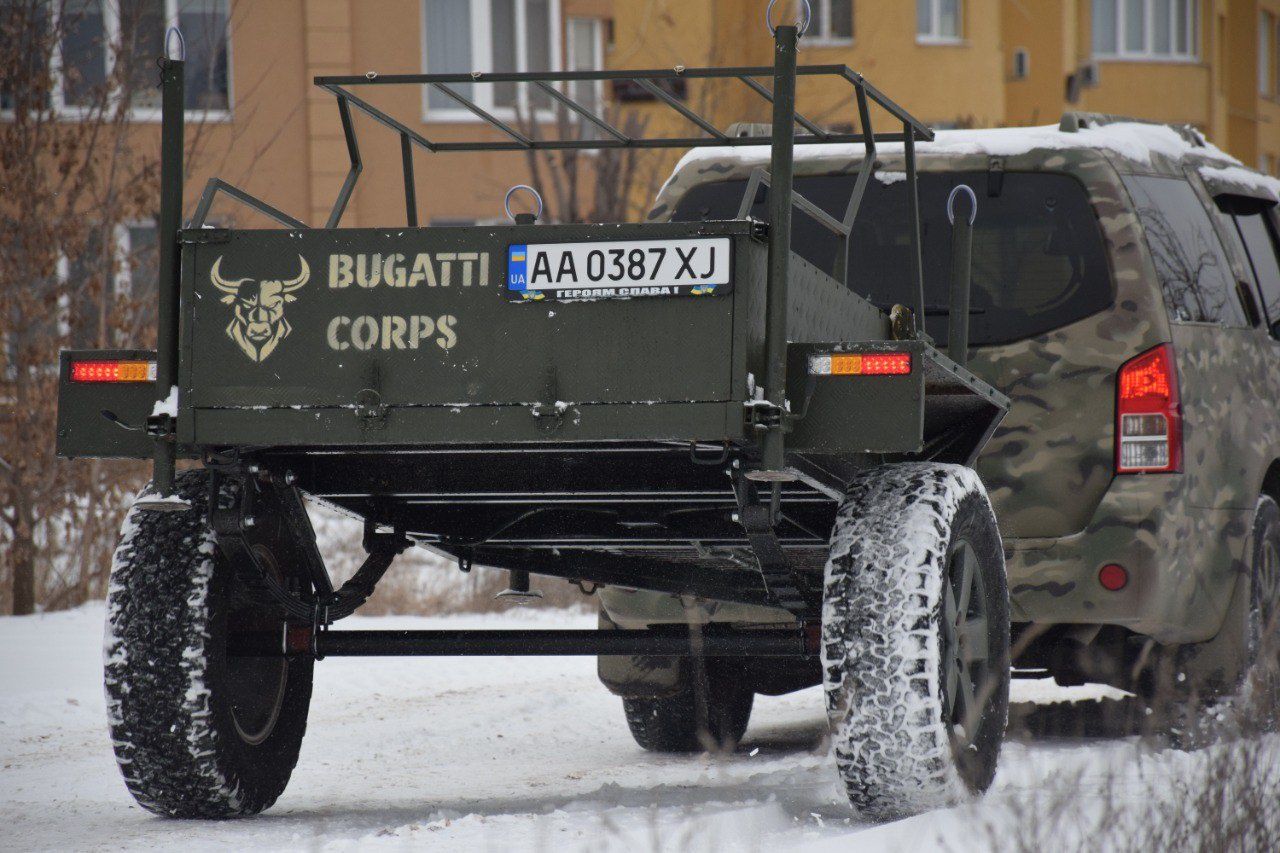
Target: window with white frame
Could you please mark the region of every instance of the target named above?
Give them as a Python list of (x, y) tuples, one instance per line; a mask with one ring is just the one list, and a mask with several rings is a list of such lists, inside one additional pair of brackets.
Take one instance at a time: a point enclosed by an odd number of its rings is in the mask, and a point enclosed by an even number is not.
[(962, 0), (917, 0), (917, 41), (925, 43), (953, 43), (962, 39)]
[[(507, 72), (560, 70), (560, 0), (423, 0), (423, 39), (424, 63), (427, 73)], [(517, 114), (526, 115), (550, 107), (550, 97), (533, 86), (509, 83), (475, 85), (464, 83), (450, 88), (497, 116), (508, 119)], [(426, 112), (429, 119), (476, 119), (473, 114), (447, 94), (429, 86), (426, 97)]]
[(213, 119), (230, 112), (228, 0), (58, 0), (49, 4), (51, 24), (59, 35), (51, 59), (52, 105), (61, 113), (73, 116), (93, 108), (105, 91), (111, 101), (128, 95), (133, 119), (159, 119), (160, 93), (155, 83), (155, 59), (164, 53), (164, 37), (169, 26), (179, 27), (186, 43), (185, 100), (187, 109)]
[(807, 36), (815, 43), (839, 44), (851, 42), (854, 35), (853, 4), (855, 0), (811, 0), (814, 18)]
[[(605, 24), (598, 18), (571, 17), (566, 20), (566, 44), (565, 55), (567, 71), (586, 71), (602, 69), (604, 60)], [(603, 104), (603, 80), (582, 80), (569, 83), (568, 95), (595, 115), (602, 116)], [(584, 135), (594, 136), (595, 127), (583, 127)]]
[(1095, 56), (1118, 59), (1195, 60), (1198, 55), (1198, 0), (1092, 0), (1093, 51)]
[[(102, 106), (111, 107), (126, 95), (130, 100), (130, 117), (137, 120), (159, 120), (160, 92), (155, 83), (155, 59), (164, 52), (164, 36), (170, 25), (180, 28), (186, 43), (185, 99), (187, 110), (215, 120), (230, 114), (228, 0), (48, 0), (43, 14), (35, 17), (35, 32), (24, 34), (33, 62), (43, 63), (35, 46), (51, 31), (58, 35), (49, 59), (50, 87), (46, 104), (65, 117), (76, 118)], [(0, 86), (0, 110), (14, 110), (17, 95)]]

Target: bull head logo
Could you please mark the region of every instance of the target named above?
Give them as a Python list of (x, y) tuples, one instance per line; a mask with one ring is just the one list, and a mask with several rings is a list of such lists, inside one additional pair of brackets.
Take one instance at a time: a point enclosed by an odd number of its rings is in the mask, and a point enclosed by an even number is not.
[(309, 279), (310, 271), (307, 262), (299, 255), (301, 268), (297, 277), (287, 280), (224, 279), (220, 274), (221, 255), (213, 264), (210, 275), (213, 284), (223, 295), (220, 300), (225, 304), (234, 305), (233, 317), (226, 329), (227, 334), (249, 358), (256, 362), (263, 362), (292, 330), (284, 315), (285, 304), (297, 300), (293, 293), (303, 287)]

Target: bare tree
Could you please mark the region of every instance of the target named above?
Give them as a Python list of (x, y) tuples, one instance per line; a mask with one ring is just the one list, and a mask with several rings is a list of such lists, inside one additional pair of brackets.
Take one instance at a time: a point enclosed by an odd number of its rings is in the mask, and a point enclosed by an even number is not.
[[(651, 200), (657, 185), (657, 174), (652, 165), (641, 162), (639, 150), (632, 148), (608, 148), (599, 150), (564, 149), (560, 150), (526, 149), (525, 155), (532, 186), (539, 190), (546, 205), (543, 218), (556, 222), (620, 222), (635, 218), (637, 211)], [(557, 104), (553, 122), (547, 122), (539, 109), (531, 113), (517, 106), (517, 126), (531, 139), (545, 139), (548, 123), (554, 126), (554, 139), (587, 140), (603, 131)], [(634, 111), (609, 104), (601, 112), (602, 119), (628, 137), (643, 138), (648, 121)]]
[[(85, 5), (45, 0), (0, 0), (0, 546), (0, 602), (17, 614), (75, 604), (104, 592), (110, 552), (127, 494), (138, 487), (144, 474), (140, 464), (97, 462), (69, 464), (54, 458), (58, 353), (61, 348), (147, 347), (154, 343), (154, 243), (123, 251), (131, 227), (153, 219), (158, 190), (158, 146), (146, 142), (133, 119), (134, 104), (154, 102), (156, 29), (164, 25), (141, 14), (144, 4), (120, 4), (114, 44), (107, 44), (99, 13)], [(115, 61), (75, 63), (67, 56), (75, 50)]]

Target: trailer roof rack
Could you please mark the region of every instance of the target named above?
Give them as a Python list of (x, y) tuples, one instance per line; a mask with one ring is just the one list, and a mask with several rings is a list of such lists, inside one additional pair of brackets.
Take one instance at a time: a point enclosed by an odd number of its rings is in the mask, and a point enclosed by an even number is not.
[[(736, 79), (771, 104), (774, 93), (756, 78), (772, 78), (776, 70), (768, 66), (686, 68), (678, 65), (672, 69), (602, 70), (557, 72), (420, 74), (316, 76), (313, 83), (335, 95), (351, 165), (324, 227), (337, 228), (364, 166), (350, 112), (357, 110), (400, 135), (407, 224), (413, 228), (418, 222), (412, 155), (414, 145), (431, 152), (642, 149), (683, 149), (713, 146), (745, 147), (773, 145), (775, 136), (730, 136), (671, 93), (672, 81)], [(858, 73), (843, 64), (798, 66), (795, 71), (796, 78), (823, 79), (849, 86), (855, 98), (861, 133), (828, 131), (798, 111), (794, 112), (795, 131), (792, 140), (795, 145), (849, 143), (865, 145), (864, 170), (869, 178), (877, 143), (902, 142), (912, 160), (913, 142), (933, 140), (933, 131), (898, 105)], [(353, 92), (352, 88), (374, 86), (420, 86), (443, 94), (502, 134), (503, 138), (456, 141), (433, 140)], [(478, 84), (521, 84), (531, 86), (600, 131), (596, 138), (535, 138), (489, 112), (458, 89)], [(566, 93), (577, 82), (623, 81), (641, 88), (699, 129), (699, 135), (636, 137), (621, 131), (597, 110)], [(289, 228), (309, 227), (237, 187), (215, 178), (205, 188), (191, 224), (202, 227), (217, 193), (222, 192)], [(872, 102), (888, 113), (898, 127), (889, 132), (874, 132), (869, 109)], [(845, 231), (853, 216), (844, 217)]]

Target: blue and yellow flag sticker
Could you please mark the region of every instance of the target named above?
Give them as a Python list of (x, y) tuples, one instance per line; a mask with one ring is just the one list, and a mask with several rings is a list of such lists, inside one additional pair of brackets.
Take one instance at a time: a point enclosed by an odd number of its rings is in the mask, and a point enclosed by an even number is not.
[(507, 286), (509, 291), (523, 292), (527, 290), (527, 244), (509, 245), (507, 276)]

